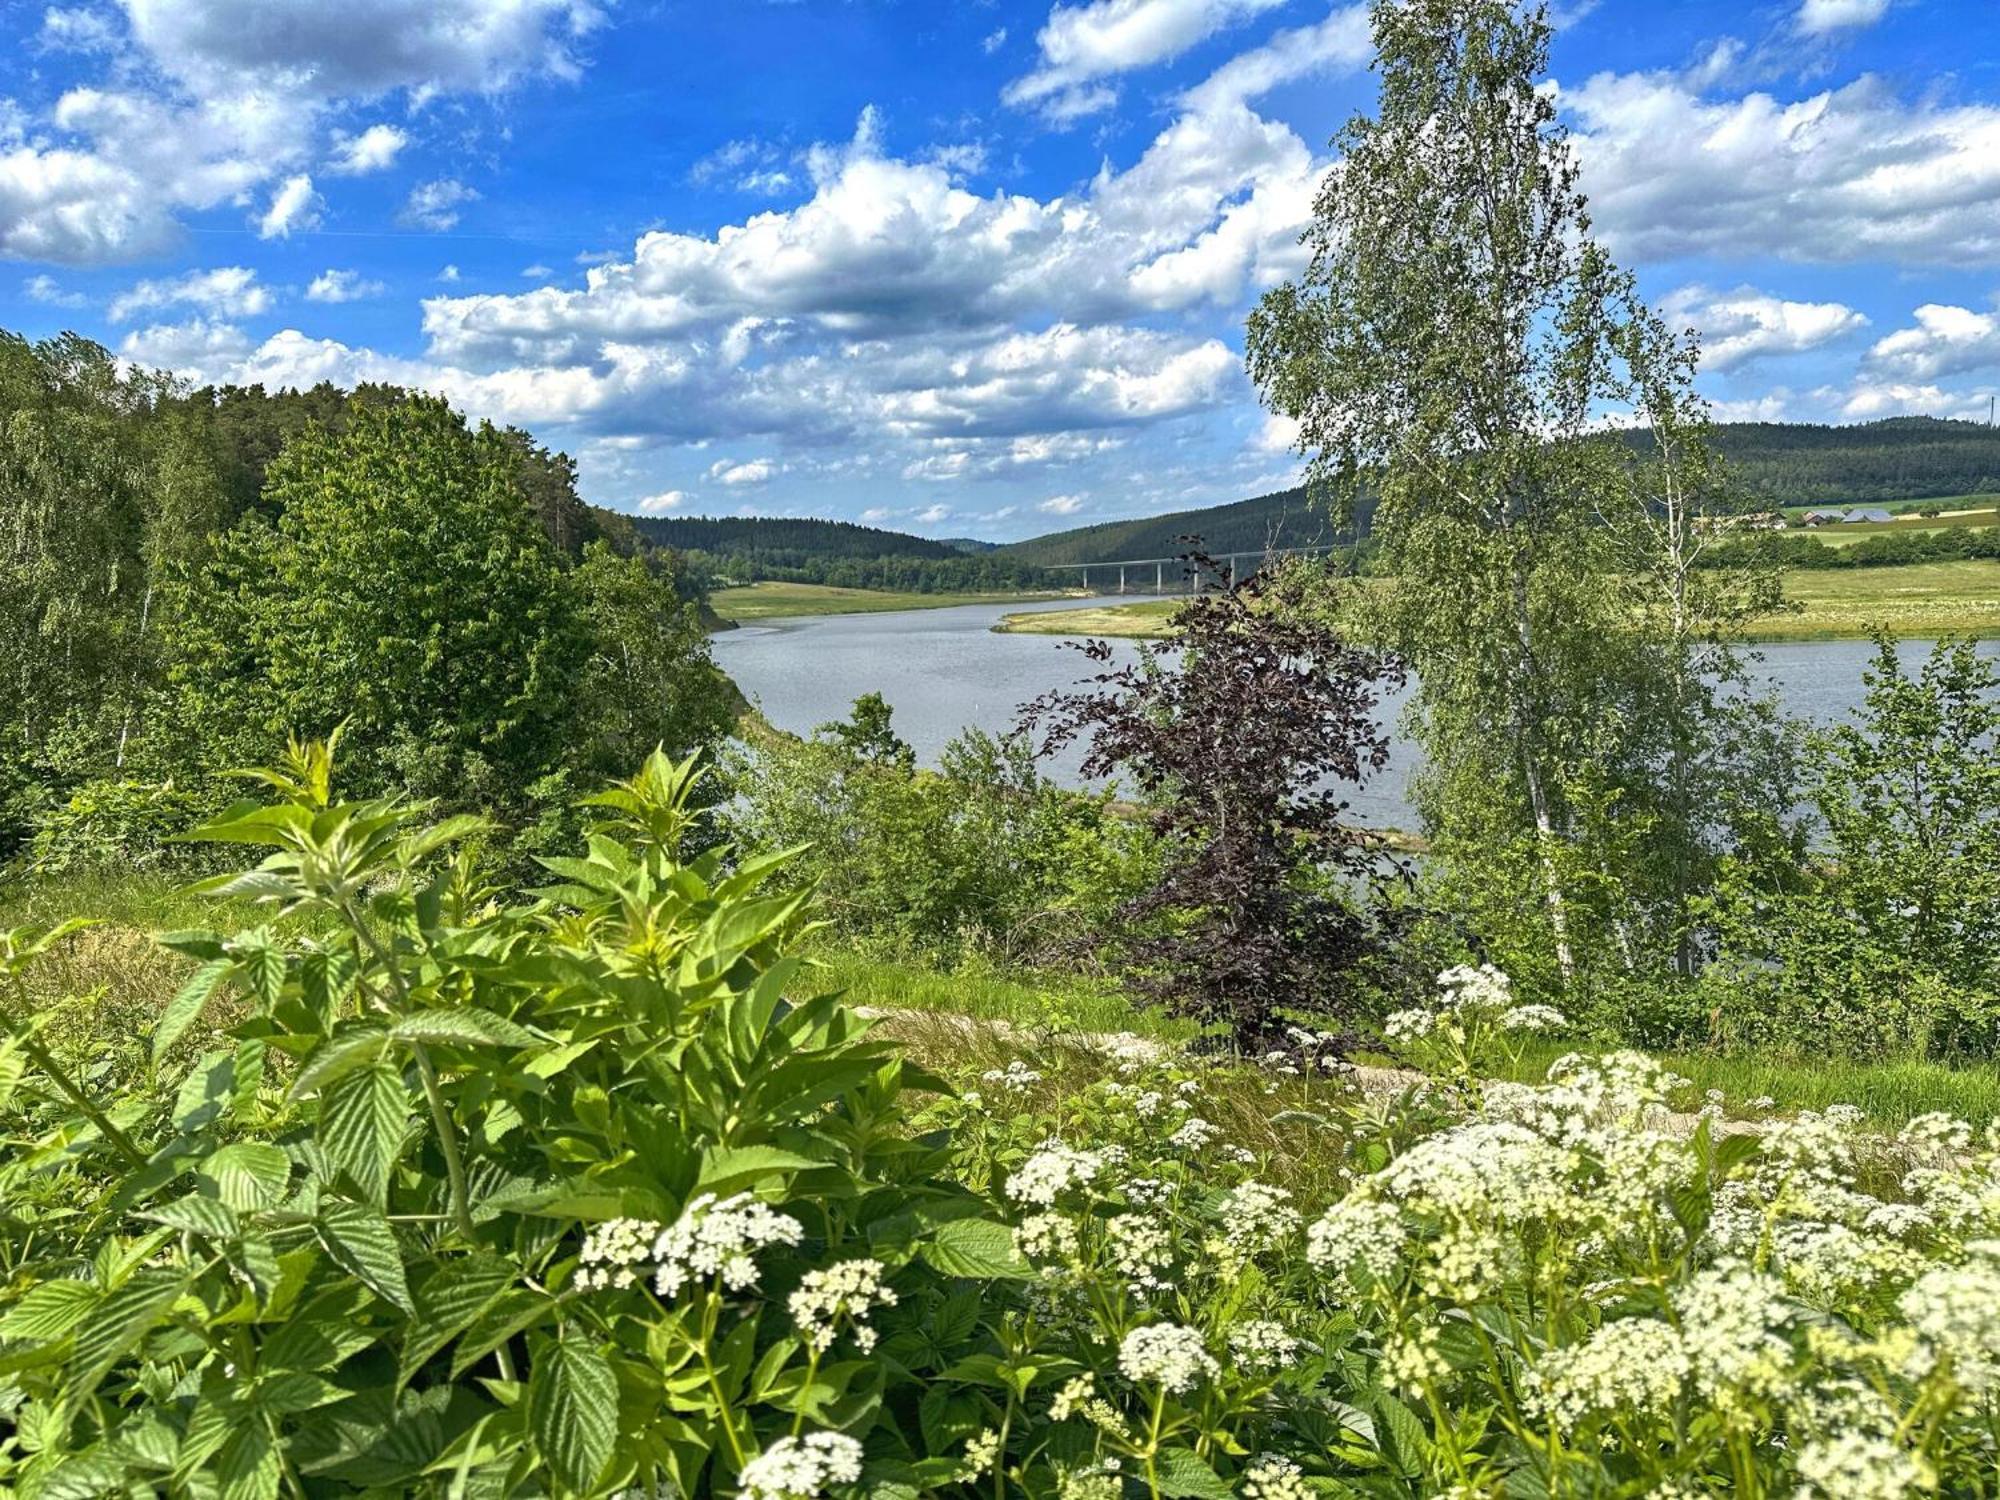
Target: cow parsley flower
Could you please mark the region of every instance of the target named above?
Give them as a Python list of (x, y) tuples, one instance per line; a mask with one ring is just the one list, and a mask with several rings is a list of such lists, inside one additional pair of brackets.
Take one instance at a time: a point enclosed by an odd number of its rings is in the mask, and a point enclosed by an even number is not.
[(1050, 1207), (1067, 1190), (1084, 1188), (1096, 1180), (1106, 1166), (1100, 1153), (1072, 1148), (1060, 1143), (1049, 1143), (1029, 1157), (1008, 1179), (1006, 1186), (1009, 1196), (1019, 1203)]
[(1199, 1116), (1190, 1116), (1179, 1128), (1168, 1137), (1168, 1144), (1177, 1149), (1196, 1153), (1220, 1136), (1220, 1129)]
[(783, 1436), (743, 1465), (738, 1481), (743, 1500), (810, 1500), (824, 1494), (831, 1485), (856, 1483), (861, 1477), (863, 1449), (858, 1441), (841, 1433), (822, 1432), (799, 1437)]
[(1947, 1358), (1956, 1384), (1978, 1397), (2000, 1387), (2000, 1259), (1985, 1257), (1961, 1265), (1936, 1267), (1919, 1277), (1901, 1296), (1897, 1305), (1918, 1339), (1905, 1368), (1918, 1379)]
[(1557, 1008), (1544, 1004), (1509, 1007), (1501, 1016), (1499, 1025), (1506, 1031), (1533, 1032), (1559, 1030), (1568, 1025), (1566, 1016)]
[(1306, 1481), (1299, 1466), (1291, 1460), (1276, 1455), (1261, 1455), (1248, 1466), (1241, 1477), (1238, 1493), (1245, 1500), (1311, 1500), (1315, 1493)]
[(960, 1482), (967, 1483), (977, 1480), (992, 1469), (999, 1458), (1001, 1446), (1000, 1433), (988, 1427), (968, 1440), (957, 1477)]
[(1382, 1374), (1393, 1385), (1404, 1387), (1418, 1386), (1442, 1380), (1450, 1374), (1450, 1367), (1442, 1352), (1440, 1332), (1435, 1326), (1421, 1325), (1408, 1334), (1392, 1335), (1383, 1345)]
[(1042, 1213), (1029, 1216), (1014, 1231), (1015, 1246), (1022, 1256), (1032, 1261), (1043, 1262), (1072, 1263), (1079, 1256), (1080, 1240), (1076, 1226), (1068, 1217), (1058, 1213)]
[(1793, 1352), (1781, 1332), (1792, 1316), (1777, 1280), (1740, 1264), (1724, 1262), (1699, 1272), (1674, 1292), (1672, 1298), (1694, 1386), (1726, 1411), (1739, 1408), (1742, 1397), (1773, 1394), (1784, 1386)]
[(809, 1346), (823, 1352), (831, 1347), (843, 1322), (851, 1330), (855, 1343), (864, 1353), (873, 1350), (879, 1336), (867, 1321), (873, 1309), (897, 1305), (897, 1293), (883, 1281), (885, 1267), (879, 1260), (864, 1258), (842, 1262), (830, 1268), (808, 1272), (788, 1300), (789, 1311)]
[(1902, 1447), (1887, 1436), (1856, 1430), (1849, 1430), (1808, 1442), (1800, 1450), (1797, 1461), (1798, 1473), (1812, 1488), (1800, 1492), (1809, 1496), (1814, 1490), (1832, 1500), (1902, 1500), (1909, 1496), (1932, 1493), (1936, 1483), (1936, 1473), (1922, 1457)]
[(724, 1286), (735, 1292), (755, 1287), (757, 1279), (754, 1253), (774, 1244), (798, 1245), (804, 1233), (800, 1223), (746, 1192), (719, 1201), (713, 1193), (702, 1193), (690, 1202), (677, 1222), (659, 1234), (652, 1249), (658, 1265), (654, 1286), (661, 1296), (673, 1300), (688, 1282), (719, 1276)]
[(1365, 1268), (1374, 1279), (1386, 1279), (1395, 1274), (1403, 1262), (1408, 1235), (1396, 1205), (1357, 1194), (1332, 1205), (1307, 1231), (1306, 1259), (1316, 1269), (1345, 1278), (1357, 1264)]
[(1043, 1073), (1028, 1067), (1022, 1060), (1017, 1058), (1009, 1061), (1005, 1069), (987, 1069), (981, 1076), (983, 1082), (997, 1085), (1010, 1092), (1023, 1092), (1042, 1081)]
[(1290, 1191), (1250, 1180), (1239, 1185), (1223, 1196), (1218, 1209), (1225, 1247), (1234, 1258), (1244, 1259), (1277, 1247), (1297, 1232), (1301, 1223), (1301, 1215), (1292, 1205)]
[(1678, 1332), (1666, 1322), (1636, 1316), (1604, 1324), (1581, 1343), (1547, 1351), (1530, 1374), (1525, 1388), (1530, 1403), (1568, 1433), (1590, 1417), (1614, 1413), (1656, 1417), (1670, 1411), (1689, 1373), (1689, 1357)]
[(1150, 1214), (1137, 1212), (1116, 1215), (1104, 1224), (1104, 1240), (1106, 1255), (1113, 1267), (1139, 1290), (1157, 1289), (1166, 1285), (1164, 1274), (1173, 1264), (1173, 1235), (1169, 1224)]
[(1134, 1382), (1155, 1382), (1171, 1394), (1182, 1394), (1219, 1373), (1219, 1364), (1207, 1353), (1199, 1332), (1185, 1326), (1163, 1323), (1138, 1328), (1127, 1334), (1120, 1345), (1119, 1362), (1122, 1372)]
[(595, 1225), (586, 1235), (580, 1254), (582, 1267), (576, 1275), (577, 1285), (585, 1289), (624, 1289), (637, 1284), (651, 1260), (653, 1246), (663, 1227), (655, 1221), (621, 1218)]
[(1228, 1334), (1229, 1349), (1243, 1367), (1255, 1373), (1266, 1373), (1286, 1368), (1296, 1362), (1300, 1344), (1280, 1323), (1270, 1320), (1250, 1320), (1234, 1326)]

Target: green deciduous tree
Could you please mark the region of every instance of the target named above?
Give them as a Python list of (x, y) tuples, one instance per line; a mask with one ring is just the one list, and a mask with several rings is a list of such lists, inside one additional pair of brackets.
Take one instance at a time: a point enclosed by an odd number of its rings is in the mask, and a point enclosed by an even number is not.
[[(1346, 126), (1305, 238), (1312, 255), (1303, 277), (1268, 294), (1249, 321), (1249, 367), (1270, 406), (1298, 421), (1315, 480), (1347, 515), (1370, 493), (1385, 583), (1361, 596), (1370, 634), (1403, 653), (1420, 678), (1410, 711), (1429, 765), (1412, 790), (1445, 870), (1485, 861), (1530, 875), (1526, 894), (1541, 916), (1519, 947), (1551, 954), (1551, 979), (1565, 983), (1600, 961), (1629, 973), (1662, 952), (1688, 957), (1685, 909), (1728, 831), (1724, 810), (1757, 781), (1743, 759), (1761, 738), (1756, 711), (1723, 712), (1733, 660), (1723, 648), (1736, 622), (1769, 602), (1769, 582), (1698, 567), (1709, 517), (1729, 504), (1707, 452), (1704, 412), (1688, 391), (1695, 351), (1650, 314), (1592, 236), (1575, 164), (1543, 80), (1550, 32), (1543, 8), (1495, 0), (1384, 0), (1373, 7), (1381, 106)], [(1650, 430), (1651, 443), (1604, 443), (1599, 429), (1620, 412)]]
[(277, 511), (274, 524), (254, 515), (223, 537), (214, 557), (195, 572), (176, 618), (175, 657), (165, 709), (175, 729), (160, 750), (173, 761), (205, 767), (267, 757), (288, 735), (347, 721), (348, 758), (358, 783), (375, 790), (401, 785), (460, 804), (508, 805), (531, 780), (567, 755), (577, 688), (590, 659), (592, 636), (578, 591), (570, 586), (521, 482), (517, 446), (488, 426), (473, 430), (441, 400), (421, 398), (356, 410), (340, 433), (310, 427), (289, 443), (267, 471), (266, 499)]

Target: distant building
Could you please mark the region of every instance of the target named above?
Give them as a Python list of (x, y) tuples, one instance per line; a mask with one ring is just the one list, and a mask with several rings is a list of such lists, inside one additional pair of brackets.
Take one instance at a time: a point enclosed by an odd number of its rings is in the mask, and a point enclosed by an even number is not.
[(1846, 513), (1844, 521), (1849, 524), (1863, 523), (1874, 524), (1888, 523), (1894, 520), (1893, 515), (1885, 509), (1877, 508), (1857, 508)]
[(1839, 510), (1823, 509), (1807, 511), (1802, 518), (1802, 524), (1809, 526), (1818, 526), (1841, 523), (1846, 517), (1845, 513)]

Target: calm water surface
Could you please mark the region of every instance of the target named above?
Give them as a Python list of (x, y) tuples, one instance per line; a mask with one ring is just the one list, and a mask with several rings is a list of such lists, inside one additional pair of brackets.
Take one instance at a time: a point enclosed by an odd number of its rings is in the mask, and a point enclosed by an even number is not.
[[(714, 636), (715, 658), (776, 726), (800, 734), (847, 714), (856, 696), (879, 691), (894, 708), (896, 729), (926, 763), (935, 763), (944, 745), (968, 726), (1001, 733), (1012, 727), (1018, 707), (1054, 687), (1069, 687), (1097, 669), (1053, 636), (994, 633), (991, 627), (1006, 613), (1135, 601), (1130, 598), (1093, 601), (1062, 600), (1040, 605), (1004, 604), (766, 621)], [(1774, 684), (1787, 712), (1828, 723), (1853, 713), (1862, 699), (1861, 671), (1874, 649), (1866, 640), (1759, 646), (1756, 676)], [(1351, 799), (1358, 820), (1380, 827), (1410, 827), (1415, 819), (1402, 794), (1417, 751), (1398, 735), (1387, 768)], [(1074, 757), (1050, 769), (1062, 781), (1080, 785)], [(1905, 662), (1914, 665), (1929, 651), (1926, 643), (1908, 642), (1903, 647)], [(1403, 703), (1400, 694), (1386, 701), (1382, 713), (1392, 723)], [(1133, 659), (1135, 644), (1120, 642), (1115, 662)], [(2000, 642), (1988, 641), (1980, 649), (2000, 653)]]

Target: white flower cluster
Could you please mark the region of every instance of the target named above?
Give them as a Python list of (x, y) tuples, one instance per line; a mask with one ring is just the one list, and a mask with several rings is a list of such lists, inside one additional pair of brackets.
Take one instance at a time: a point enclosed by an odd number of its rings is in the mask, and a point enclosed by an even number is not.
[(1230, 1330), (1228, 1337), (1229, 1348), (1243, 1368), (1256, 1373), (1264, 1373), (1284, 1369), (1296, 1362), (1300, 1346), (1298, 1339), (1290, 1334), (1280, 1322), (1259, 1319), (1240, 1323)]
[(653, 1257), (653, 1247), (663, 1227), (655, 1221), (621, 1218), (594, 1226), (586, 1235), (580, 1254), (581, 1267), (575, 1279), (582, 1289), (625, 1289), (637, 1284)]
[(1157, 1383), (1170, 1394), (1182, 1394), (1220, 1373), (1218, 1364), (1208, 1353), (1198, 1331), (1181, 1325), (1164, 1323), (1135, 1328), (1122, 1339), (1119, 1355), (1120, 1370), (1135, 1383)]
[(1402, 1266), (1408, 1234), (1396, 1205), (1357, 1193), (1334, 1204), (1307, 1230), (1307, 1262), (1320, 1271), (1345, 1278), (1357, 1264), (1377, 1279), (1387, 1279)]
[(860, 1442), (842, 1433), (822, 1432), (799, 1437), (783, 1436), (743, 1465), (738, 1480), (743, 1500), (810, 1500), (824, 1494), (832, 1485), (857, 1483), (861, 1477), (863, 1451)]
[(1004, 1069), (989, 1069), (982, 1074), (982, 1081), (1015, 1093), (1023, 1092), (1042, 1081), (1044, 1074), (1029, 1067), (1021, 1060), (1017, 1058), (1009, 1061)]
[(581, 1251), (577, 1285), (587, 1290), (623, 1290), (639, 1283), (649, 1266), (654, 1268), (655, 1291), (668, 1300), (678, 1296), (685, 1283), (719, 1275), (730, 1290), (739, 1291), (755, 1286), (757, 1276), (753, 1253), (774, 1243), (798, 1245), (803, 1231), (799, 1222), (746, 1193), (719, 1202), (712, 1193), (697, 1195), (673, 1226), (665, 1228), (653, 1221), (624, 1218), (603, 1222), (587, 1232)]
[(1040, 1213), (1026, 1217), (1014, 1232), (1015, 1247), (1023, 1257), (1033, 1262), (1072, 1264), (1080, 1254), (1080, 1238), (1075, 1224), (1067, 1217), (1059, 1213)]
[(879, 1260), (866, 1258), (844, 1261), (828, 1269), (809, 1271), (787, 1301), (791, 1316), (810, 1346), (823, 1352), (831, 1347), (843, 1322), (850, 1329), (856, 1345), (864, 1352), (872, 1351), (879, 1339), (876, 1330), (866, 1321), (876, 1308), (896, 1306), (898, 1294), (883, 1281), (885, 1268)]
[(1907, 1371), (1916, 1376), (1947, 1360), (1953, 1380), (1976, 1398), (2000, 1389), (2000, 1244), (1988, 1241), (1975, 1244), (1976, 1257), (1963, 1265), (1937, 1267), (1920, 1276), (1899, 1298), (1898, 1309), (1916, 1334), (1917, 1341)]
[(1798, 1473), (1808, 1483), (1801, 1495), (1822, 1495), (1828, 1500), (1903, 1500), (1907, 1497), (1935, 1492), (1936, 1476), (1929, 1464), (1883, 1435), (1861, 1431), (1847, 1431), (1807, 1443), (1797, 1456)]
[(1171, 1225), (1145, 1211), (1115, 1215), (1104, 1224), (1104, 1238), (1106, 1255), (1110, 1263), (1138, 1291), (1160, 1290), (1168, 1285), (1164, 1275), (1172, 1266), (1174, 1237)]
[(800, 1223), (746, 1192), (718, 1200), (713, 1193), (701, 1193), (691, 1201), (677, 1222), (659, 1234), (653, 1249), (658, 1266), (654, 1284), (661, 1297), (676, 1298), (686, 1283), (718, 1276), (728, 1289), (738, 1292), (756, 1286), (755, 1253), (774, 1244), (798, 1245), (804, 1232)]
[(1297, 1464), (1281, 1456), (1264, 1455), (1253, 1461), (1243, 1472), (1237, 1493), (1245, 1500), (1311, 1500), (1316, 1493), (1307, 1482)]
[(1725, 1411), (1740, 1409), (1747, 1400), (1776, 1394), (1787, 1385), (1794, 1352), (1783, 1334), (1793, 1315), (1780, 1283), (1769, 1275), (1739, 1264), (1725, 1262), (1701, 1271), (1673, 1291), (1672, 1298), (1688, 1360), (1688, 1371), (1698, 1392)]
[(1677, 1329), (1659, 1320), (1635, 1316), (1604, 1324), (1582, 1343), (1550, 1350), (1530, 1373), (1525, 1389), (1532, 1406), (1569, 1433), (1590, 1418), (1627, 1412), (1648, 1416), (1664, 1416), (1679, 1396), (1689, 1373), (1689, 1358)]
[(1095, 1181), (1106, 1168), (1102, 1153), (1072, 1148), (1052, 1141), (1031, 1155), (1007, 1180), (1007, 1193), (1018, 1203), (1049, 1207), (1067, 1190), (1085, 1188)]
[(1190, 1115), (1177, 1130), (1168, 1137), (1168, 1144), (1179, 1150), (1197, 1153), (1218, 1138), (1221, 1133), (1219, 1128), (1199, 1116)]
[(1219, 1208), (1224, 1242), (1229, 1252), (1238, 1259), (1245, 1259), (1277, 1248), (1298, 1232), (1302, 1216), (1291, 1203), (1292, 1195), (1288, 1190), (1248, 1180), (1224, 1195)]

